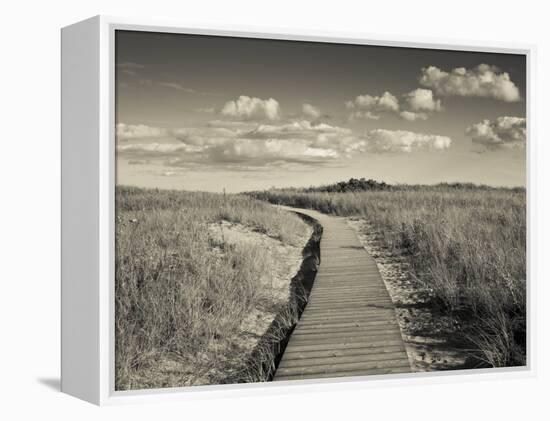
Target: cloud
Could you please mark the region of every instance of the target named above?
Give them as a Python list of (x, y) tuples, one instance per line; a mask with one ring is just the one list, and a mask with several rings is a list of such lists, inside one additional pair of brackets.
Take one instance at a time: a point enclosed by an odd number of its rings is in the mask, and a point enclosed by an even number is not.
[(441, 100), (435, 100), (433, 96), (432, 90), (419, 88), (412, 91), (405, 95), (406, 101), (410, 109), (415, 112), (424, 111), (433, 112), (437, 112), (442, 110), (441, 104)]
[(222, 115), (247, 120), (261, 120), (265, 119), (270, 120), (276, 120), (280, 119), (281, 115), (280, 105), (275, 99), (271, 98), (265, 100), (253, 97), (241, 95), (238, 99), (226, 102), (221, 111)]
[(402, 119), (412, 122), (422, 120), (427, 120), (430, 113), (442, 111), (441, 100), (434, 98), (433, 93), (430, 89), (426, 89), (418, 88), (404, 95), (405, 102), (408, 109), (400, 112), (399, 114)]
[(202, 95), (215, 95), (208, 92), (199, 91), (193, 88), (188, 87), (179, 82), (169, 81), (161, 81), (155, 80), (148, 78), (139, 78), (139, 73), (135, 70), (123, 68), (121, 71), (123, 73), (136, 78), (135, 82), (141, 87), (145, 87), (149, 88), (160, 87), (166, 89), (193, 94)]
[(119, 145), (117, 149), (118, 151), (136, 158), (143, 157), (155, 158), (156, 157), (170, 156), (179, 152), (199, 152), (202, 148), (195, 146), (182, 143), (164, 143), (154, 142), (152, 143), (139, 143)]
[(341, 157), (348, 157), (355, 152), (364, 150), (366, 146), (365, 140), (353, 134), (352, 130), (345, 128), (322, 123), (316, 124), (306, 120), (302, 120), (285, 124), (275, 125), (260, 125), (253, 130), (241, 135), (240, 137), (261, 140), (279, 141), (286, 140), (291, 140), (295, 142), (307, 144), (309, 147), (332, 151), (329, 156), (336, 158)]
[(320, 164), (339, 157), (341, 153), (335, 148), (328, 148), (316, 145), (303, 139), (264, 139), (260, 140), (247, 138), (229, 137), (225, 138), (209, 138), (197, 145), (186, 143), (171, 144), (155, 143), (146, 144), (140, 143), (119, 145), (117, 150), (120, 155), (132, 159), (146, 158), (153, 159), (163, 159), (168, 166), (183, 166), (190, 163), (203, 163), (211, 165), (220, 165), (245, 164), (250, 167), (261, 166), (275, 162), (314, 163)]
[(403, 95), (407, 109), (400, 111), (400, 103), (396, 96), (387, 91), (380, 96), (374, 96), (367, 94), (358, 96), (352, 101), (346, 101), (346, 107), (351, 110), (350, 119), (364, 119), (379, 120), (382, 113), (393, 113), (408, 121), (426, 120), (428, 117), (428, 113), (442, 111), (441, 100), (435, 99), (431, 90), (419, 88)]
[(144, 65), (138, 63), (132, 62), (122, 62), (116, 64), (116, 67), (126, 69), (141, 69), (145, 67)]
[(116, 134), (117, 140), (123, 141), (131, 139), (148, 138), (154, 138), (166, 136), (169, 134), (168, 130), (161, 128), (153, 127), (141, 124), (135, 125), (126, 124), (122, 123), (118, 123), (116, 127)]
[(322, 123), (315, 124), (307, 120), (302, 120), (285, 124), (273, 125), (263, 124), (258, 126), (246, 134), (246, 137), (261, 139), (270, 138), (295, 138), (299, 137), (311, 139), (320, 135), (350, 135), (352, 130), (337, 126), (332, 126), (328, 124)]
[[(171, 167), (187, 167), (200, 164), (206, 168), (230, 168), (238, 170), (255, 170), (262, 167), (279, 166), (291, 166), (295, 168), (311, 166), (339, 165), (342, 159), (349, 158), (362, 153), (407, 153), (417, 149), (443, 150), (450, 146), (451, 139), (444, 136), (378, 129), (358, 135), (348, 128), (302, 120), (283, 123), (255, 124), (248, 122), (238, 122), (213, 120), (208, 126), (173, 129), (163, 129), (140, 125), (123, 125), (118, 129), (124, 133), (129, 142), (122, 142), (117, 145), (117, 152), (120, 157), (133, 162), (144, 162)], [(139, 138), (156, 136), (158, 140), (144, 142)]]
[(166, 177), (171, 177), (178, 176), (182, 175), (182, 173), (178, 171), (166, 171), (161, 173), (161, 176)]
[(197, 91), (196, 90), (189, 88), (186, 87), (179, 83), (175, 82), (157, 82), (157, 85), (170, 89), (190, 93), (194, 93)]
[[(221, 121), (215, 121), (214, 125), (196, 128), (184, 128), (172, 130), (164, 130), (161, 134), (167, 134), (175, 140), (170, 142), (166, 139), (149, 143), (139, 142), (118, 144), (117, 151), (120, 156), (130, 160), (151, 160), (163, 162), (169, 166), (184, 166), (195, 163), (210, 165), (238, 166), (251, 168), (265, 165), (298, 164), (328, 164), (336, 159), (350, 156), (354, 153), (365, 151), (367, 144), (366, 140), (353, 135), (351, 130), (322, 123), (315, 124), (305, 120), (281, 124), (259, 124), (252, 129), (244, 125), (235, 125), (230, 121), (224, 128)], [(142, 128), (139, 134), (161, 133)]]
[(155, 83), (153, 80), (149, 79), (139, 79), (138, 81), (139, 85), (147, 87), (152, 87)]
[(208, 127), (240, 129), (247, 130), (245, 129), (251, 130), (257, 126), (257, 122), (247, 121), (239, 121), (217, 120), (211, 120), (206, 123)]
[(485, 64), (481, 64), (471, 69), (467, 69), (463, 67), (452, 69), (449, 73), (434, 66), (423, 68), (419, 80), (420, 84), (427, 87), (433, 88), (438, 95), (447, 96), (480, 97), (486, 97), (509, 102), (519, 101), (521, 99), (518, 87), (511, 81), (508, 73), (500, 71), (496, 66), (492, 66)]
[(427, 120), (428, 116), (426, 113), (419, 113), (408, 111), (403, 111), (399, 113), (402, 119), (409, 121), (426, 120)]
[(122, 74), (133, 77), (139, 77), (140, 70), (144, 68), (145, 68), (145, 66), (137, 63), (131, 62), (122, 62), (116, 64), (117, 72), (121, 72), (119, 73)]
[(319, 147), (312, 145), (308, 142), (301, 139), (267, 139), (262, 141), (258, 141), (254, 139), (246, 139), (238, 138), (231, 142), (213, 147), (209, 152), (209, 156), (216, 162), (235, 163), (245, 163), (255, 165), (260, 165), (276, 161), (296, 162), (305, 163), (319, 163), (339, 157), (339, 153), (336, 149)]
[(376, 153), (387, 152), (402, 152), (409, 153), (417, 149), (445, 150), (449, 148), (452, 141), (450, 137), (429, 134), (425, 134), (399, 130), (395, 131), (382, 129), (378, 129), (367, 132), (366, 136), (368, 143), (368, 150)]
[(399, 112), (399, 102), (397, 98), (389, 92), (385, 91), (381, 96), (374, 96), (367, 94), (357, 96), (354, 100), (346, 101), (346, 107), (352, 111), (351, 116), (353, 118), (379, 119), (380, 117), (379, 113), (388, 112)]
[(519, 117), (502, 116), (493, 121), (486, 119), (481, 122), (474, 124), (466, 129), (466, 134), (471, 137), (473, 142), (484, 145), (489, 149), (496, 149), (502, 147), (520, 147), (525, 145), (526, 141), (526, 119)]
[(305, 116), (314, 120), (318, 119), (322, 114), (320, 109), (308, 103), (304, 103), (303, 105), (302, 103), (302, 112)]
[(208, 107), (204, 108), (199, 108), (194, 111), (196, 111), (200, 113), (204, 113), (211, 114), (215, 113), (215, 108), (211, 107)]
[(378, 120), (382, 117), (381, 116), (370, 111), (358, 111), (351, 112), (350, 117), (352, 119), (361, 119)]
[(134, 77), (138, 77), (140, 75), (134, 70), (127, 69), (123, 69), (120, 71), (124, 74)]

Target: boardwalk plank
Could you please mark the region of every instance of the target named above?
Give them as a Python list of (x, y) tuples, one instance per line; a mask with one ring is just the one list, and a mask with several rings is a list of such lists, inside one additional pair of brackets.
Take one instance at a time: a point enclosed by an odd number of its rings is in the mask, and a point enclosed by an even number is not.
[(321, 373), (339, 372), (344, 371), (376, 369), (402, 367), (408, 366), (408, 362), (398, 360), (402, 353), (398, 353), (393, 359), (385, 360), (373, 360), (371, 355), (365, 360), (362, 356), (344, 357), (337, 357), (318, 359), (319, 364), (305, 365), (285, 366), (278, 369), (280, 376), (291, 375), (299, 375)]
[[(393, 353), (366, 354), (362, 353), (357, 355), (343, 356), (336, 356), (332, 355), (325, 357), (311, 357), (306, 360), (295, 359), (293, 360), (287, 360), (282, 364), (279, 365), (279, 369), (302, 368), (313, 366), (318, 366), (334, 364), (355, 363), (369, 363), (387, 361), (394, 361), (397, 359), (401, 358), (403, 350), (398, 349)], [(281, 375), (290, 374), (288, 373), (281, 373)], [(362, 368), (367, 368), (363, 366)]]
[(361, 315), (365, 316), (369, 315), (373, 316), (380, 315), (387, 318), (392, 318), (396, 313), (390, 304), (385, 306), (380, 306), (364, 307), (359, 309), (353, 308), (348, 308), (344, 309), (338, 308), (333, 309), (329, 308), (317, 308), (319, 309), (310, 308), (307, 314), (303, 315), (301, 320), (306, 320), (313, 317), (327, 317), (325, 316), (333, 317)]
[(329, 317), (336, 318), (346, 316), (375, 316), (379, 315), (385, 318), (389, 318), (393, 317), (395, 313), (392, 307), (388, 306), (384, 308), (379, 306), (378, 308), (375, 307), (370, 309), (368, 308), (364, 308), (359, 311), (356, 309), (311, 309), (306, 316), (302, 316), (302, 320), (307, 320), (313, 318), (318, 318)]
[(299, 336), (294, 333), (287, 346), (295, 345), (328, 344), (335, 344), (352, 343), (358, 340), (376, 341), (396, 339), (401, 339), (401, 334), (392, 330), (390, 331), (365, 332), (355, 335), (349, 333), (345, 333), (340, 335), (325, 335), (321, 334), (315, 335)]
[(373, 369), (374, 368), (364, 370), (358, 369), (350, 371), (315, 373), (311, 374), (285, 375), (277, 376), (274, 380), (278, 381), (299, 380), (313, 379), (334, 378), (354, 376), (356, 377), (361, 376), (382, 375), (402, 373), (410, 373), (410, 366), (406, 365), (397, 365), (396, 367), (392, 367)]
[(308, 360), (316, 358), (341, 357), (359, 355), (379, 355), (395, 353), (404, 351), (404, 345), (388, 345), (390, 346), (380, 347), (351, 348), (343, 349), (321, 350), (298, 351), (290, 352), (285, 353), (285, 362), (296, 361), (300, 361), (307, 365)]
[(332, 310), (338, 311), (340, 310), (353, 311), (357, 311), (373, 309), (380, 308), (392, 308), (391, 300), (389, 299), (385, 301), (379, 300), (372, 302), (367, 301), (366, 299), (364, 303), (349, 304), (343, 303), (316, 305), (312, 304), (310, 308), (313, 310), (321, 310), (325, 311)]
[(371, 324), (366, 324), (362, 325), (358, 324), (348, 324), (348, 326), (336, 326), (332, 325), (312, 328), (310, 327), (304, 327), (294, 334), (297, 336), (319, 334), (331, 334), (350, 333), (350, 332), (359, 334), (362, 332), (367, 331), (372, 332), (393, 329), (395, 330), (396, 324), (389, 322), (385, 322), (382, 324), (377, 325)]
[(394, 325), (397, 323), (394, 321), (389, 321), (385, 319), (373, 320), (366, 318), (362, 320), (358, 319), (349, 319), (342, 321), (343, 320), (315, 321), (301, 323), (300, 332), (319, 329), (344, 329), (348, 327), (376, 326), (383, 325)]

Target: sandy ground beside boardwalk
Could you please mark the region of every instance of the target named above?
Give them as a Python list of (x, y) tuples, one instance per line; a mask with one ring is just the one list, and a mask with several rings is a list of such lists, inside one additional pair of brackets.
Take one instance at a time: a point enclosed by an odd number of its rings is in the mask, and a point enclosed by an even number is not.
[[(278, 316), (289, 309), (291, 281), (298, 272), (303, 260), (302, 253), (314, 230), (308, 225), (306, 231), (293, 246), (267, 234), (258, 232), (242, 224), (223, 221), (209, 224), (207, 228), (211, 239), (211, 253), (223, 255), (225, 247), (248, 247), (259, 248), (263, 269), (256, 281), (261, 285), (260, 294), (250, 306), (249, 310), (241, 322), (240, 331), (232, 337), (209, 341), (201, 351), (192, 354), (180, 355), (173, 353), (165, 353), (158, 356), (147, 365), (143, 367), (135, 381), (145, 388), (154, 387), (171, 387), (231, 383), (246, 381), (260, 381), (259, 374), (251, 364), (259, 364), (253, 356), (264, 336), (273, 341), (278, 339), (269, 335), (271, 324)], [(268, 352), (262, 356), (267, 360), (273, 357)]]
[(456, 328), (451, 319), (440, 313), (430, 305), (430, 291), (417, 280), (411, 272), (406, 259), (393, 253), (378, 240), (378, 230), (366, 220), (358, 218), (348, 218), (348, 224), (355, 230), (362, 245), (374, 258), (387, 289), (396, 308), (396, 315), (400, 327), (412, 370), (418, 372), (458, 369), (464, 368), (468, 353), (453, 340), (452, 333)]
[(253, 231), (250, 227), (226, 221), (221, 223), (209, 224), (209, 231), (212, 237), (218, 242), (224, 242), (231, 245), (248, 245), (262, 249), (268, 257), (267, 263), (264, 268), (263, 276), (258, 280), (263, 286), (264, 293), (261, 304), (251, 308), (249, 314), (243, 320), (241, 326), (241, 333), (232, 345), (240, 356), (232, 367), (225, 367), (224, 372), (216, 373), (212, 371), (208, 373), (208, 383), (212, 383), (214, 378), (230, 378), (232, 373), (238, 370), (247, 370), (244, 365), (268, 330), (278, 314), (288, 308), (290, 300), (290, 287), (292, 278), (298, 273), (303, 260), (302, 252), (312, 234), (313, 230), (309, 225), (305, 235), (301, 236), (298, 245), (291, 245), (283, 242), (266, 234)]
[(263, 284), (265, 293), (263, 306), (252, 309), (249, 315), (242, 322), (242, 336), (239, 341), (243, 352), (252, 351), (260, 339), (265, 333), (281, 308), (288, 305), (290, 297), (290, 286), (292, 278), (297, 274), (303, 261), (302, 252), (312, 233), (312, 228), (308, 226), (307, 234), (301, 238), (300, 245), (296, 246), (284, 243), (268, 235), (252, 231), (249, 227), (239, 224), (224, 221), (220, 224), (211, 224), (209, 228), (210, 234), (218, 241), (224, 241), (229, 244), (247, 244), (263, 249), (269, 257), (269, 261), (265, 268), (264, 276), (257, 281)]

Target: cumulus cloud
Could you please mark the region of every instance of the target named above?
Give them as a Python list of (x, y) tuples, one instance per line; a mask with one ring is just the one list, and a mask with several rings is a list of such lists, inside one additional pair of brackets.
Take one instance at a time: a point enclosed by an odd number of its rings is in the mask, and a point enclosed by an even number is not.
[(502, 147), (520, 147), (525, 145), (526, 139), (526, 119), (519, 117), (502, 116), (493, 121), (486, 119), (467, 128), (466, 134), (471, 137), (473, 142), (484, 145), (489, 149), (494, 149)]
[(412, 91), (405, 95), (406, 101), (410, 109), (411, 110), (417, 112), (422, 111), (437, 112), (442, 110), (441, 101), (434, 99), (432, 90), (419, 88)]
[(245, 125), (235, 125), (230, 122), (224, 127), (221, 121), (213, 121), (214, 125), (197, 128), (185, 128), (165, 131), (174, 139), (171, 143), (165, 140), (148, 143), (139, 142), (119, 144), (117, 152), (128, 160), (154, 160), (163, 162), (170, 166), (183, 166), (194, 163), (218, 165), (258, 167), (264, 165), (272, 165), (276, 163), (324, 164), (366, 149), (366, 140), (353, 135), (351, 130), (322, 123), (315, 124), (305, 120), (281, 124), (260, 124), (251, 129)]
[(231, 137), (226, 138), (208, 138), (199, 145), (187, 144), (188, 143), (170, 144), (157, 143), (145, 144), (119, 145), (118, 151), (121, 156), (136, 158), (163, 159), (168, 166), (181, 166), (191, 163), (202, 163), (214, 165), (224, 164), (229, 165), (235, 164), (253, 166), (260, 166), (275, 162), (316, 163), (322, 163), (340, 157), (340, 152), (335, 148), (328, 148), (316, 146), (303, 139), (264, 139), (260, 140), (247, 138)]
[(346, 107), (351, 111), (350, 118), (355, 119), (361, 118), (366, 119), (377, 120), (381, 118), (381, 114), (386, 113), (393, 113), (408, 121), (426, 120), (430, 113), (442, 111), (441, 100), (435, 99), (432, 90), (428, 89), (418, 88), (404, 95), (405, 110), (400, 111), (400, 103), (396, 96), (386, 91), (380, 96), (374, 96), (367, 94), (358, 96), (352, 101), (346, 101)]
[(307, 120), (301, 120), (288, 123), (275, 125), (263, 124), (259, 125), (253, 130), (247, 133), (246, 137), (259, 138), (289, 138), (304, 137), (309, 138), (316, 137), (321, 134), (328, 135), (350, 135), (352, 130), (345, 128), (322, 123), (315, 124)]
[(427, 120), (429, 115), (434, 112), (442, 111), (441, 100), (435, 99), (432, 90), (419, 88), (404, 95), (405, 102), (407, 106), (407, 109), (400, 112), (399, 114), (402, 119), (409, 121)]
[[(186, 167), (194, 165), (200, 165), (214, 168), (225, 167), (244, 170), (252, 170), (267, 166), (294, 165), (331, 165), (360, 153), (407, 153), (417, 149), (443, 150), (450, 146), (451, 141), (449, 137), (403, 131), (395, 131), (380, 129), (368, 131), (359, 135), (348, 128), (305, 120), (293, 121), (284, 123), (254, 124), (248, 121), (237, 124), (215, 120), (208, 126), (173, 129), (162, 129), (140, 125), (132, 126), (122, 124), (118, 129), (126, 135), (127, 142), (118, 142), (117, 153), (129, 162), (146, 162), (169, 167)], [(142, 137), (157, 138), (146, 142)]]
[(223, 120), (217, 119), (219, 120), (211, 120), (207, 122), (207, 127), (224, 128), (239, 129), (246, 130), (246, 129), (250, 130), (257, 127), (257, 123), (250, 121), (233, 121)]
[(279, 103), (274, 98), (263, 99), (241, 95), (238, 99), (226, 102), (221, 111), (222, 115), (235, 118), (247, 120), (278, 120), (281, 116), (281, 111)]
[(302, 103), (302, 112), (305, 116), (314, 120), (319, 118), (322, 114), (320, 109), (308, 103), (304, 103), (303, 105)]
[(346, 101), (346, 107), (351, 110), (351, 117), (353, 118), (380, 119), (380, 113), (387, 112), (399, 112), (399, 102), (397, 98), (389, 92), (385, 91), (381, 96), (374, 96), (367, 94), (357, 96), (354, 100)]
[(496, 66), (492, 66), (485, 64), (481, 64), (471, 69), (467, 69), (463, 67), (453, 69), (449, 72), (439, 69), (438, 67), (432, 66), (422, 69), (419, 81), (421, 85), (434, 89), (438, 95), (449, 96), (478, 97), (487, 97), (508, 102), (515, 102), (521, 99), (518, 87), (514, 83), (507, 72), (502, 72)]
[(400, 130), (395, 131), (382, 129), (368, 131), (366, 136), (368, 141), (368, 150), (375, 152), (402, 152), (409, 153), (417, 149), (421, 149), (444, 150), (449, 148), (451, 144), (451, 137), (418, 133)]
[(317, 148), (325, 150), (331, 150), (330, 156), (336, 158), (345, 156), (348, 157), (355, 152), (364, 150), (366, 146), (366, 141), (355, 135), (350, 129), (323, 123), (315, 124), (306, 120), (302, 120), (285, 124), (275, 125), (260, 125), (253, 130), (241, 135), (244, 138), (275, 141), (289, 140), (300, 143), (304, 143), (313, 148)]
[(319, 163), (336, 158), (340, 156), (339, 152), (334, 148), (329, 148), (317, 147), (302, 139), (267, 139), (262, 141), (258, 141), (254, 139), (248, 139), (238, 138), (231, 142), (211, 148), (209, 152), (209, 156), (214, 162), (231, 163), (245, 163), (253, 165), (262, 165), (270, 162), (279, 161), (306, 163)]
[(141, 124), (135, 125), (126, 124), (122, 123), (118, 123), (116, 127), (116, 133), (117, 139), (122, 141), (131, 139), (148, 138), (152, 138), (166, 136), (168, 135), (168, 130), (161, 128), (153, 127)]

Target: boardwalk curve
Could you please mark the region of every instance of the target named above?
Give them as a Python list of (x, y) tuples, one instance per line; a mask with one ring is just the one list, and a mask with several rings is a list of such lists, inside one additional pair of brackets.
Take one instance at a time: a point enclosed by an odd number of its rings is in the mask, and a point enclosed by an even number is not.
[(288, 210), (305, 214), (317, 220), (324, 227), (321, 242), (321, 262), (306, 306), (290, 338), (275, 374), (273, 381), (334, 377), (355, 376), (410, 372), (409, 362), (395, 314), (395, 309), (374, 260), (362, 246), (352, 228), (347, 225), (345, 218), (330, 216), (311, 210), (283, 207)]

